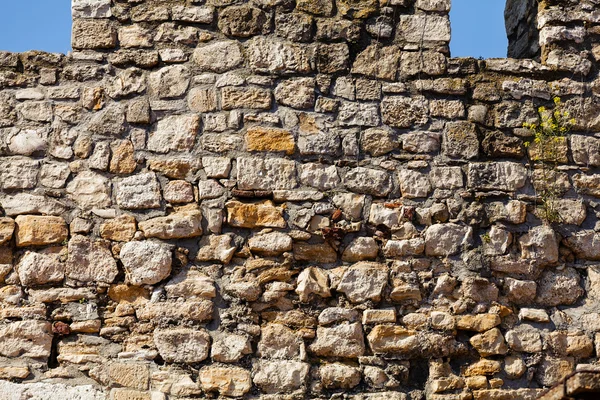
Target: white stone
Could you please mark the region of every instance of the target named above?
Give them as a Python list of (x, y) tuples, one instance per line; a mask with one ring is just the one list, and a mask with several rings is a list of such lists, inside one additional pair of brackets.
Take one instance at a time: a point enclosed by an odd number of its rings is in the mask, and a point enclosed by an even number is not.
[(151, 285), (159, 282), (169, 276), (171, 271), (172, 257), (171, 250), (168, 245), (161, 243), (149, 241), (134, 242), (124, 244), (120, 252), (120, 257), (126, 271), (128, 282), (133, 285)]

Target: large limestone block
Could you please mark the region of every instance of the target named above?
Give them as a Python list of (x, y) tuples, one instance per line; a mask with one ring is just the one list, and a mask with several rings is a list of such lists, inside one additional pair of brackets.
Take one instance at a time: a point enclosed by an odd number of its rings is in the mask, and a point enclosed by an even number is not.
[(16, 244), (18, 247), (37, 246), (61, 243), (67, 239), (68, 235), (68, 229), (66, 223), (62, 217), (27, 215), (20, 215), (15, 220), (17, 226), (16, 235)]
[(31, 159), (26, 157), (2, 157), (0, 160), (0, 184), (3, 189), (32, 189), (38, 184), (38, 175), (40, 167), (40, 161)]
[(521, 248), (521, 257), (525, 259), (531, 259), (541, 266), (545, 266), (554, 264), (558, 261), (559, 257), (558, 242), (554, 231), (550, 226), (543, 225), (530, 229), (528, 233), (519, 238), (519, 244)]
[(252, 380), (250, 372), (240, 367), (229, 367), (209, 366), (201, 369), (199, 373), (199, 380), (203, 390), (209, 392), (217, 392), (223, 396), (234, 397), (242, 397), (252, 389)]
[(486, 332), (472, 336), (470, 340), (471, 345), (475, 348), (482, 357), (486, 357), (496, 355), (503, 355), (507, 353), (508, 349), (502, 334), (498, 328), (494, 328)]
[(410, 354), (419, 348), (419, 341), (416, 335), (416, 332), (399, 326), (377, 325), (371, 331), (367, 337), (371, 350), (377, 354), (387, 353)]
[(294, 161), (280, 158), (274, 158), (266, 159), (242, 157), (237, 159), (238, 184), (238, 188), (244, 190), (276, 190), (293, 189), (297, 186), (296, 169), (296, 165)]
[(363, 355), (365, 351), (365, 347), (362, 326), (359, 322), (354, 323), (344, 323), (330, 327), (317, 327), (317, 339), (310, 345), (310, 350), (318, 356), (325, 357), (357, 358)]
[(60, 260), (64, 255), (63, 248), (59, 247), (51, 247), (43, 250), (39, 252), (27, 251), (21, 257), (16, 267), (19, 277), (20, 283), (25, 286), (32, 286), (62, 282), (65, 274), (65, 264)]
[(51, 352), (52, 339), (51, 326), (50, 322), (27, 320), (23, 320), (0, 325), (0, 355), (6, 357), (15, 357), (48, 358)]
[(253, 383), (257, 386), (265, 393), (269, 394), (284, 393), (291, 393), (298, 390), (303, 390), (308, 374), (310, 368), (309, 364), (297, 361), (277, 360), (256, 360), (253, 364)]
[(248, 151), (269, 152), (282, 152), (288, 155), (294, 154), (295, 149), (295, 140), (292, 134), (287, 130), (275, 128), (259, 127), (251, 127), (246, 133), (246, 147)]
[(149, 373), (148, 366), (143, 364), (114, 362), (108, 365), (108, 375), (112, 381), (122, 386), (142, 390), (148, 389), (149, 377)]
[(496, 190), (515, 191), (521, 188), (525, 185), (527, 178), (527, 170), (525, 166), (521, 164), (512, 162), (496, 162), (492, 163), (469, 163), (467, 170), (467, 178), (468, 186), (473, 189), (484, 190)]
[(200, 127), (200, 117), (196, 114), (188, 114), (190, 115), (171, 116), (159, 121), (157, 125), (156, 131), (151, 133), (148, 142), (148, 150), (160, 153), (167, 153), (170, 151), (189, 151), (193, 148), (198, 131)]
[(570, 305), (575, 303), (584, 293), (584, 291), (580, 284), (581, 278), (580, 274), (573, 268), (568, 267), (561, 270), (554, 270), (550, 269), (545, 271), (537, 281), (538, 285), (537, 295), (535, 300), (537, 304), (546, 307), (554, 307), (560, 305)]
[(313, 108), (315, 101), (315, 78), (294, 78), (280, 82), (274, 93), (276, 99), (279, 104), (299, 109)]
[(369, 45), (365, 50), (358, 54), (352, 68), (352, 72), (356, 74), (361, 74), (369, 77), (393, 81), (397, 76), (401, 52), (398, 46), (382, 46), (378, 44)]
[(252, 109), (262, 109), (267, 110), (271, 108), (272, 100), (271, 91), (255, 87), (236, 87), (232, 86), (223, 88), (221, 92), (221, 105), (224, 110), (234, 110), (239, 108)]
[(154, 173), (143, 173), (131, 176), (124, 178), (117, 183), (117, 190), (116, 201), (119, 206), (126, 209), (135, 209), (156, 208), (160, 207), (161, 197), (160, 185)]
[(379, 197), (385, 197), (392, 191), (392, 185), (390, 177), (387, 172), (370, 168), (359, 167), (351, 170), (344, 176), (344, 183), (350, 191), (362, 194), (367, 194)]
[(304, 344), (299, 334), (287, 327), (281, 324), (269, 324), (261, 329), (261, 339), (258, 344), (257, 349), (257, 355), (263, 358), (282, 359), (299, 359), (304, 350)]
[(91, 171), (84, 171), (77, 174), (73, 180), (67, 185), (67, 192), (72, 199), (83, 209), (102, 208), (109, 206), (111, 204), (110, 191), (110, 182), (106, 177)]
[(167, 362), (188, 363), (196, 363), (201, 362), (207, 358), (209, 354), (210, 344), (210, 336), (204, 329), (172, 328), (174, 329), (158, 330), (154, 332), (154, 342), (162, 358)]
[(300, 301), (305, 302), (309, 301), (312, 295), (316, 295), (324, 298), (331, 297), (331, 294), (329, 286), (329, 277), (325, 270), (317, 267), (308, 267), (299, 274), (297, 278), (297, 286), (295, 290), (299, 297)]
[(360, 303), (368, 300), (377, 301), (381, 300), (382, 293), (387, 284), (388, 278), (388, 270), (385, 265), (371, 262), (359, 262), (346, 270), (337, 288), (338, 291), (344, 293), (352, 303)]
[(147, 220), (139, 223), (139, 227), (147, 238), (174, 239), (195, 237), (202, 235), (202, 214), (200, 210), (188, 210), (190, 211), (177, 212), (164, 217), (159, 217)]
[(257, 72), (273, 73), (278, 74), (301, 73), (306, 73), (311, 72), (312, 68), (310, 61), (312, 59), (310, 49), (306, 46), (277, 39), (259, 36), (252, 39), (247, 43), (247, 55), (250, 67)]
[(518, 352), (537, 353), (542, 350), (542, 343), (540, 331), (532, 326), (526, 324), (522, 324), (507, 332), (506, 335), (506, 339), (508, 344), (511, 349)]
[(116, 263), (109, 248), (105, 245), (94, 241), (86, 236), (76, 235), (70, 239), (68, 246), (68, 257), (66, 265), (66, 275), (70, 278), (82, 282), (97, 282), (112, 283), (116, 277), (119, 271)]
[(222, 73), (234, 69), (242, 63), (244, 58), (242, 53), (240, 44), (236, 41), (217, 41), (217, 42), (196, 48), (193, 54), (193, 60), (201, 71), (208, 71)]
[(88, 384), (76, 386), (71, 386), (59, 383), (44, 383), (40, 382), (32, 383), (14, 383), (0, 379), (0, 398), (10, 400), (30, 399), (43, 400), (52, 400), (56, 399), (67, 400), (108, 400), (107, 396), (99, 387)]
[(168, 298), (182, 298), (187, 299), (204, 298), (208, 299), (216, 297), (216, 292), (215, 283), (213, 279), (198, 271), (194, 270), (184, 270), (172, 279), (169, 282), (165, 287)]
[(427, 100), (423, 97), (416, 97), (414, 98), (402, 96), (386, 96), (381, 103), (381, 109), (382, 119), (384, 123), (397, 128), (408, 128), (414, 125), (424, 125), (429, 120), (428, 113), (428, 105)]
[(211, 350), (211, 356), (214, 361), (226, 363), (234, 363), (240, 360), (245, 355), (252, 353), (252, 345), (247, 335), (230, 334), (225, 332), (225, 333), (218, 335), (214, 338)]
[(417, 43), (422, 43), (425, 41), (431, 41), (450, 42), (450, 22), (448, 16), (444, 16), (425, 14), (415, 14), (413, 15), (401, 15), (397, 29), (396, 40), (400, 42)]
[(272, 232), (270, 233), (261, 234), (251, 237), (248, 241), (248, 247), (252, 253), (264, 256), (277, 256), (287, 251), (292, 250), (292, 238), (287, 234), (280, 232)]
[(138, 319), (146, 321), (154, 320), (156, 322), (176, 322), (178, 323), (182, 321), (203, 322), (211, 320), (213, 311), (213, 303), (208, 300), (200, 300), (198, 301), (172, 302), (147, 303), (142, 307), (135, 311)]
[(263, 33), (268, 33), (270, 25), (270, 15), (258, 8), (245, 4), (237, 6), (230, 6), (221, 10), (219, 16), (218, 26), (222, 33), (228, 36), (235, 37), (248, 37)]
[(147, 241), (142, 241), (138, 242), (127, 242), (121, 249), (120, 254), (120, 258), (125, 268), (128, 282), (133, 285), (151, 285), (159, 282), (169, 276), (171, 271), (172, 257), (170, 246), (162, 243)]
[(117, 44), (117, 31), (114, 25), (111, 21), (105, 20), (77, 19), (73, 21), (72, 36), (72, 47), (75, 49), (103, 49), (114, 48)]
[(60, 215), (66, 211), (67, 211), (67, 207), (61, 202), (47, 196), (30, 194), (31, 193), (18, 193), (14, 195), (0, 196), (0, 203), (5, 212), (6, 216), (13, 217), (19, 215), (30, 214)]
[(149, 83), (153, 93), (157, 96), (162, 99), (174, 98), (182, 96), (186, 91), (189, 85), (190, 78), (188, 69), (181, 65), (174, 65), (172, 66), (168, 66), (151, 73), (149, 76)]
[(136, 221), (135, 217), (128, 215), (122, 215), (100, 225), (100, 234), (102, 238), (117, 241), (125, 242), (131, 240), (134, 236), (137, 229), (136, 226)]
[(244, 203), (234, 200), (226, 203), (227, 215), (227, 223), (233, 227), (246, 228), (264, 227), (279, 228), (283, 228), (287, 226), (283, 216), (283, 210), (275, 206), (272, 202), (268, 200), (252, 203)]
[(73, 18), (110, 18), (112, 15), (110, 7), (111, 3), (110, 0), (73, 0), (71, 8)]
[(342, 363), (333, 363), (329, 364), (326, 364), (319, 367), (319, 375), (324, 386), (329, 389), (350, 389), (358, 385), (361, 379), (361, 374), (359, 369)]
[(425, 251), (428, 256), (446, 256), (458, 253), (472, 242), (472, 228), (468, 226), (464, 226), (453, 223), (447, 223), (445, 224), (437, 224), (429, 227), (425, 233)]

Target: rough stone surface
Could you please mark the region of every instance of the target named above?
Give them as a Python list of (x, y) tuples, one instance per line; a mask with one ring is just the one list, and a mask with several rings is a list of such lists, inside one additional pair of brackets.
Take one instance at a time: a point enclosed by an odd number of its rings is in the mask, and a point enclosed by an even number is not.
[[(72, 0), (72, 51), (64, 55), (33, 50), (22, 53), (0, 52), (0, 399), (171, 400), (220, 397), (273, 400), (328, 398), (362, 400), (532, 399), (575, 369), (598, 364), (600, 320), (596, 311), (600, 293), (600, 212), (600, 156), (599, 1), (507, 1), (505, 14), (509, 57), (483, 60), (450, 56), (450, 0), (118, 0)], [(559, 108), (569, 114), (562, 137), (536, 143), (529, 125)]]
[(91, 240), (88, 237), (80, 235), (75, 235), (69, 240), (68, 247), (68, 258), (66, 264), (66, 276), (72, 279), (82, 282), (97, 282), (112, 283), (116, 277), (119, 271), (116, 262), (107, 246)]
[(202, 213), (198, 210), (190, 210), (176, 213), (163, 217), (159, 217), (147, 220), (139, 223), (139, 228), (147, 238), (174, 239), (186, 238), (198, 236), (202, 235)]
[(19, 247), (36, 246), (40, 246), (52, 244), (59, 244), (66, 240), (68, 235), (68, 227), (62, 217), (25, 215), (20, 215), (15, 219), (16, 227), (16, 245)]
[(126, 270), (128, 282), (134, 285), (154, 284), (166, 278), (171, 273), (172, 256), (170, 248), (165, 244), (149, 241), (143, 241), (139, 242), (128, 242), (121, 248), (120, 257)]
[(182, 116), (175, 116), (169, 117), (158, 122), (156, 131), (150, 134), (148, 142), (148, 149), (155, 152), (162, 153), (166, 153), (170, 151), (185, 151), (193, 148), (198, 130), (200, 125), (200, 119), (198, 115), (186, 115)]
[(162, 358), (168, 362), (195, 363), (201, 362), (207, 358), (209, 354), (210, 344), (210, 337), (206, 331), (183, 328), (175, 328), (164, 330), (158, 330), (154, 332), (154, 342)]

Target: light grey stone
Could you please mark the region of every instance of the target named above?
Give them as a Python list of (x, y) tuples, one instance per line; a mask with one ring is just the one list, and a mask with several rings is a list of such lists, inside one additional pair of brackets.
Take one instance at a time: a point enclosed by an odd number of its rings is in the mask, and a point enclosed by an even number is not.
[(299, 178), (301, 183), (322, 190), (330, 190), (338, 186), (340, 182), (336, 167), (332, 165), (326, 165), (318, 163), (307, 163), (299, 165)]
[(193, 329), (187, 328), (170, 328), (172, 329), (156, 330), (154, 333), (154, 341), (159, 353), (164, 360), (171, 363), (175, 362), (192, 364), (201, 362), (208, 358), (210, 346), (210, 336), (204, 329), (200, 328)]
[(116, 277), (119, 271), (111, 252), (107, 247), (100, 244), (85, 236), (79, 235), (74, 235), (70, 240), (68, 244), (68, 258), (66, 264), (66, 276), (80, 282), (95, 282), (112, 283)]
[(358, 321), (353, 323), (344, 323), (330, 327), (323, 327), (321, 326), (317, 328), (317, 336), (315, 340), (310, 346), (310, 351), (319, 356), (326, 357), (356, 358), (363, 355), (365, 351), (365, 347), (362, 326)]
[(208, 71), (221, 73), (237, 68), (243, 61), (243, 57), (240, 44), (236, 41), (219, 41), (208, 45), (196, 48), (193, 55), (193, 60), (201, 71)]
[(71, 5), (72, 13), (72, 18), (110, 18), (112, 15), (110, 6), (111, 6), (110, 0), (73, 0)]
[(427, 197), (427, 196), (431, 190), (431, 185), (427, 175), (413, 170), (405, 169), (398, 170), (398, 178), (400, 182), (400, 189), (403, 197), (410, 198), (414, 198)]
[(65, 265), (61, 260), (61, 248), (55, 247), (36, 252), (30, 251), (26, 251), (20, 259), (16, 267), (21, 284), (25, 286), (34, 286), (52, 283), (58, 283), (63, 281), (65, 273)]
[(20, 357), (26, 357), (42, 359), (46, 359), (50, 356), (52, 343), (51, 323), (44, 321), (25, 320), (23, 321), (17, 321), (5, 324), (0, 326), (0, 355), (13, 358)]
[(342, 126), (376, 126), (380, 125), (379, 108), (377, 104), (367, 103), (359, 103), (343, 101), (339, 107), (338, 120)]
[(527, 170), (525, 166), (521, 164), (512, 162), (496, 162), (494, 163), (469, 163), (467, 169), (467, 183), (470, 188), (482, 190), (498, 190), (515, 191), (521, 188), (525, 185), (527, 178)]
[(60, 215), (67, 211), (67, 206), (55, 199), (46, 196), (27, 193), (17, 193), (17, 194), (0, 197), (0, 203), (6, 215), (11, 217), (23, 214), (35, 214), (56, 215)]
[(148, 241), (142, 241), (138, 242), (132, 241), (123, 245), (120, 252), (120, 258), (124, 265), (127, 276), (127, 280), (130, 284), (138, 286), (143, 285), (151, 285), (159, 282), (168, 277), (171, 271), (172, 257), (171, 250), (169, 246), (163, 243)]
[(56, 189), (64, 187), (69, 176), (70, 176), (71, 172), (67, 164), (60, 163), (56, 162), (47, 162), (42, 165), (40, 173), (39, 182), (43, 185), (47, 187)]
[(444, 224), (436, 224), (428, 227), (425, 233), (425, 251), (427, 256), (449, 256), (457, 253), (470, 244), (472, 240), (473, 229), (468, 226), (464, 226), (453, 223), (448, 223)]
[(344, 183), (349, 190), (363, 194), (369, 194), (374, 196), (383, 197), (387, 196), (392, 191), (392, 185), (390, 177), (387, 172), (363, 167), (358, 167), (347, 172), (344, 178)]
[(244, 190), (274, 190), (293, 189), (297, 186), (296, 173), (296, 166), (294, 161), (278, 158), (274, 158), (264, 159), (240, 157), (237, 161), (238, 188)]
[(170, 151), (188, 151), (193, 148), (200, 126), (200, 117), (196, 114), (186, 114), (188, 115), (170, 116), (161, 120), (157, 123), (156, 131), (152, 132), (148, 140), (148, 150), (160, 153), (166, 153)]
[(38, 180), (38, 174), (40, 165), (40, 161), (24, 157), (4, 157), (0, 159), (0, 182), (3, 189), (30, 189), (36, 187)]
[(259, 234), (252, 237), (248, 240), (248, 246), (251, 252), (257, 254), (264, 256), (277, 256), (292, 249), (292, 238), (287, 234), (280, 232), (272, 232), (270, 233)]
[(278, 74), (291, 73), (310, 73), (312, 69), (309, 61), (311, 58), (307, 48), (297, 44), (273, 38), (259, 36), (254, 38), (247, 42), (247, 47), (246, 52), (250, 67), (257, 72), (265, 72)]
[(180, 97), (185, 93), (189, 85), (190, 80), (188, 68), (180, 65), (175, 65), (173, 66), (168, 66), (154, 72), (149, 75), (149, 83), (154, 94), (159, 98), (164, 99)]
[(77, 174), (73, 180), (67, 185), (67, 192), (72, 200), (76, 202), (78, 206), (84, 209), (99, 208), (108, 207), (111, 203), (110, 192), (110, 183), (108, 179), (101, 175), (90, 171), (84, 171)]
[(48, 135), (45, 130), (37, 129), (25, 129), (19, 130), (17, 129), (10, 133), (6, 137), (6, 143), (11, 153), (18, 155), (22, 155), (29, 156), (37, 152), (41, 152), (47, 150), (48, 140)]
[(380, 301), (383, 291), (387, 284), (388, 276), (388, 271), (386, 266), (382, 264), (367, 262), (359, 262), (345, 271), (339, 284), (337, 290), (345, 294), (352, 303), (360, 303), (369, 300)]
[(253, 362), (253, 383), (257, 386), (265, 393), (269, 394), (280, 393), (289, 393), (303, 389), (310, 369), (310, 365), (299, 361), (277, 360), (262, 360), (258, 359)]
[(421, 43), (424, 41), (435, 41), (450, 42), (450, 22), (448, 16), (442, 16), (426, 14), (415, 14), (413, 15), (401, 15), (396, 34), (396, 40), (401, 42), (416, 43)]
[(116, 183), (116, 201), (119, 206), (128, 209), (133, 209), (156, 208), (160, 207), (161, 199), (160, 185), (154, 173), (143, 173), (136, 175), (130, 176), (122, 179)]

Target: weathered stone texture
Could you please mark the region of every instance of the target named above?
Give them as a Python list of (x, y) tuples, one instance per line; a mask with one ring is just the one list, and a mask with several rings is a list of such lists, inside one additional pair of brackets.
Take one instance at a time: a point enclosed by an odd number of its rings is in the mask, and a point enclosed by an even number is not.
[[(0, 399), (179, 400), (196, 398), (397, 400), (418, 399), (532, 399), (575, 369), (598, 364), (600, 320), (596, 304), (600, 296), (599, 152), (600, 106), (598, 1), (543, 2), (508, 0), (506, 10), (509, 53), (513, 58), (480, 60), (450, 57), (449, 0), (146, 0), (72, 0), (72, 53), (0, 53)], [(553, 112), (557, 95), (569, 117), (565, 136), (537, 142), (525, 124), (538, 122), (538, 106)]]

